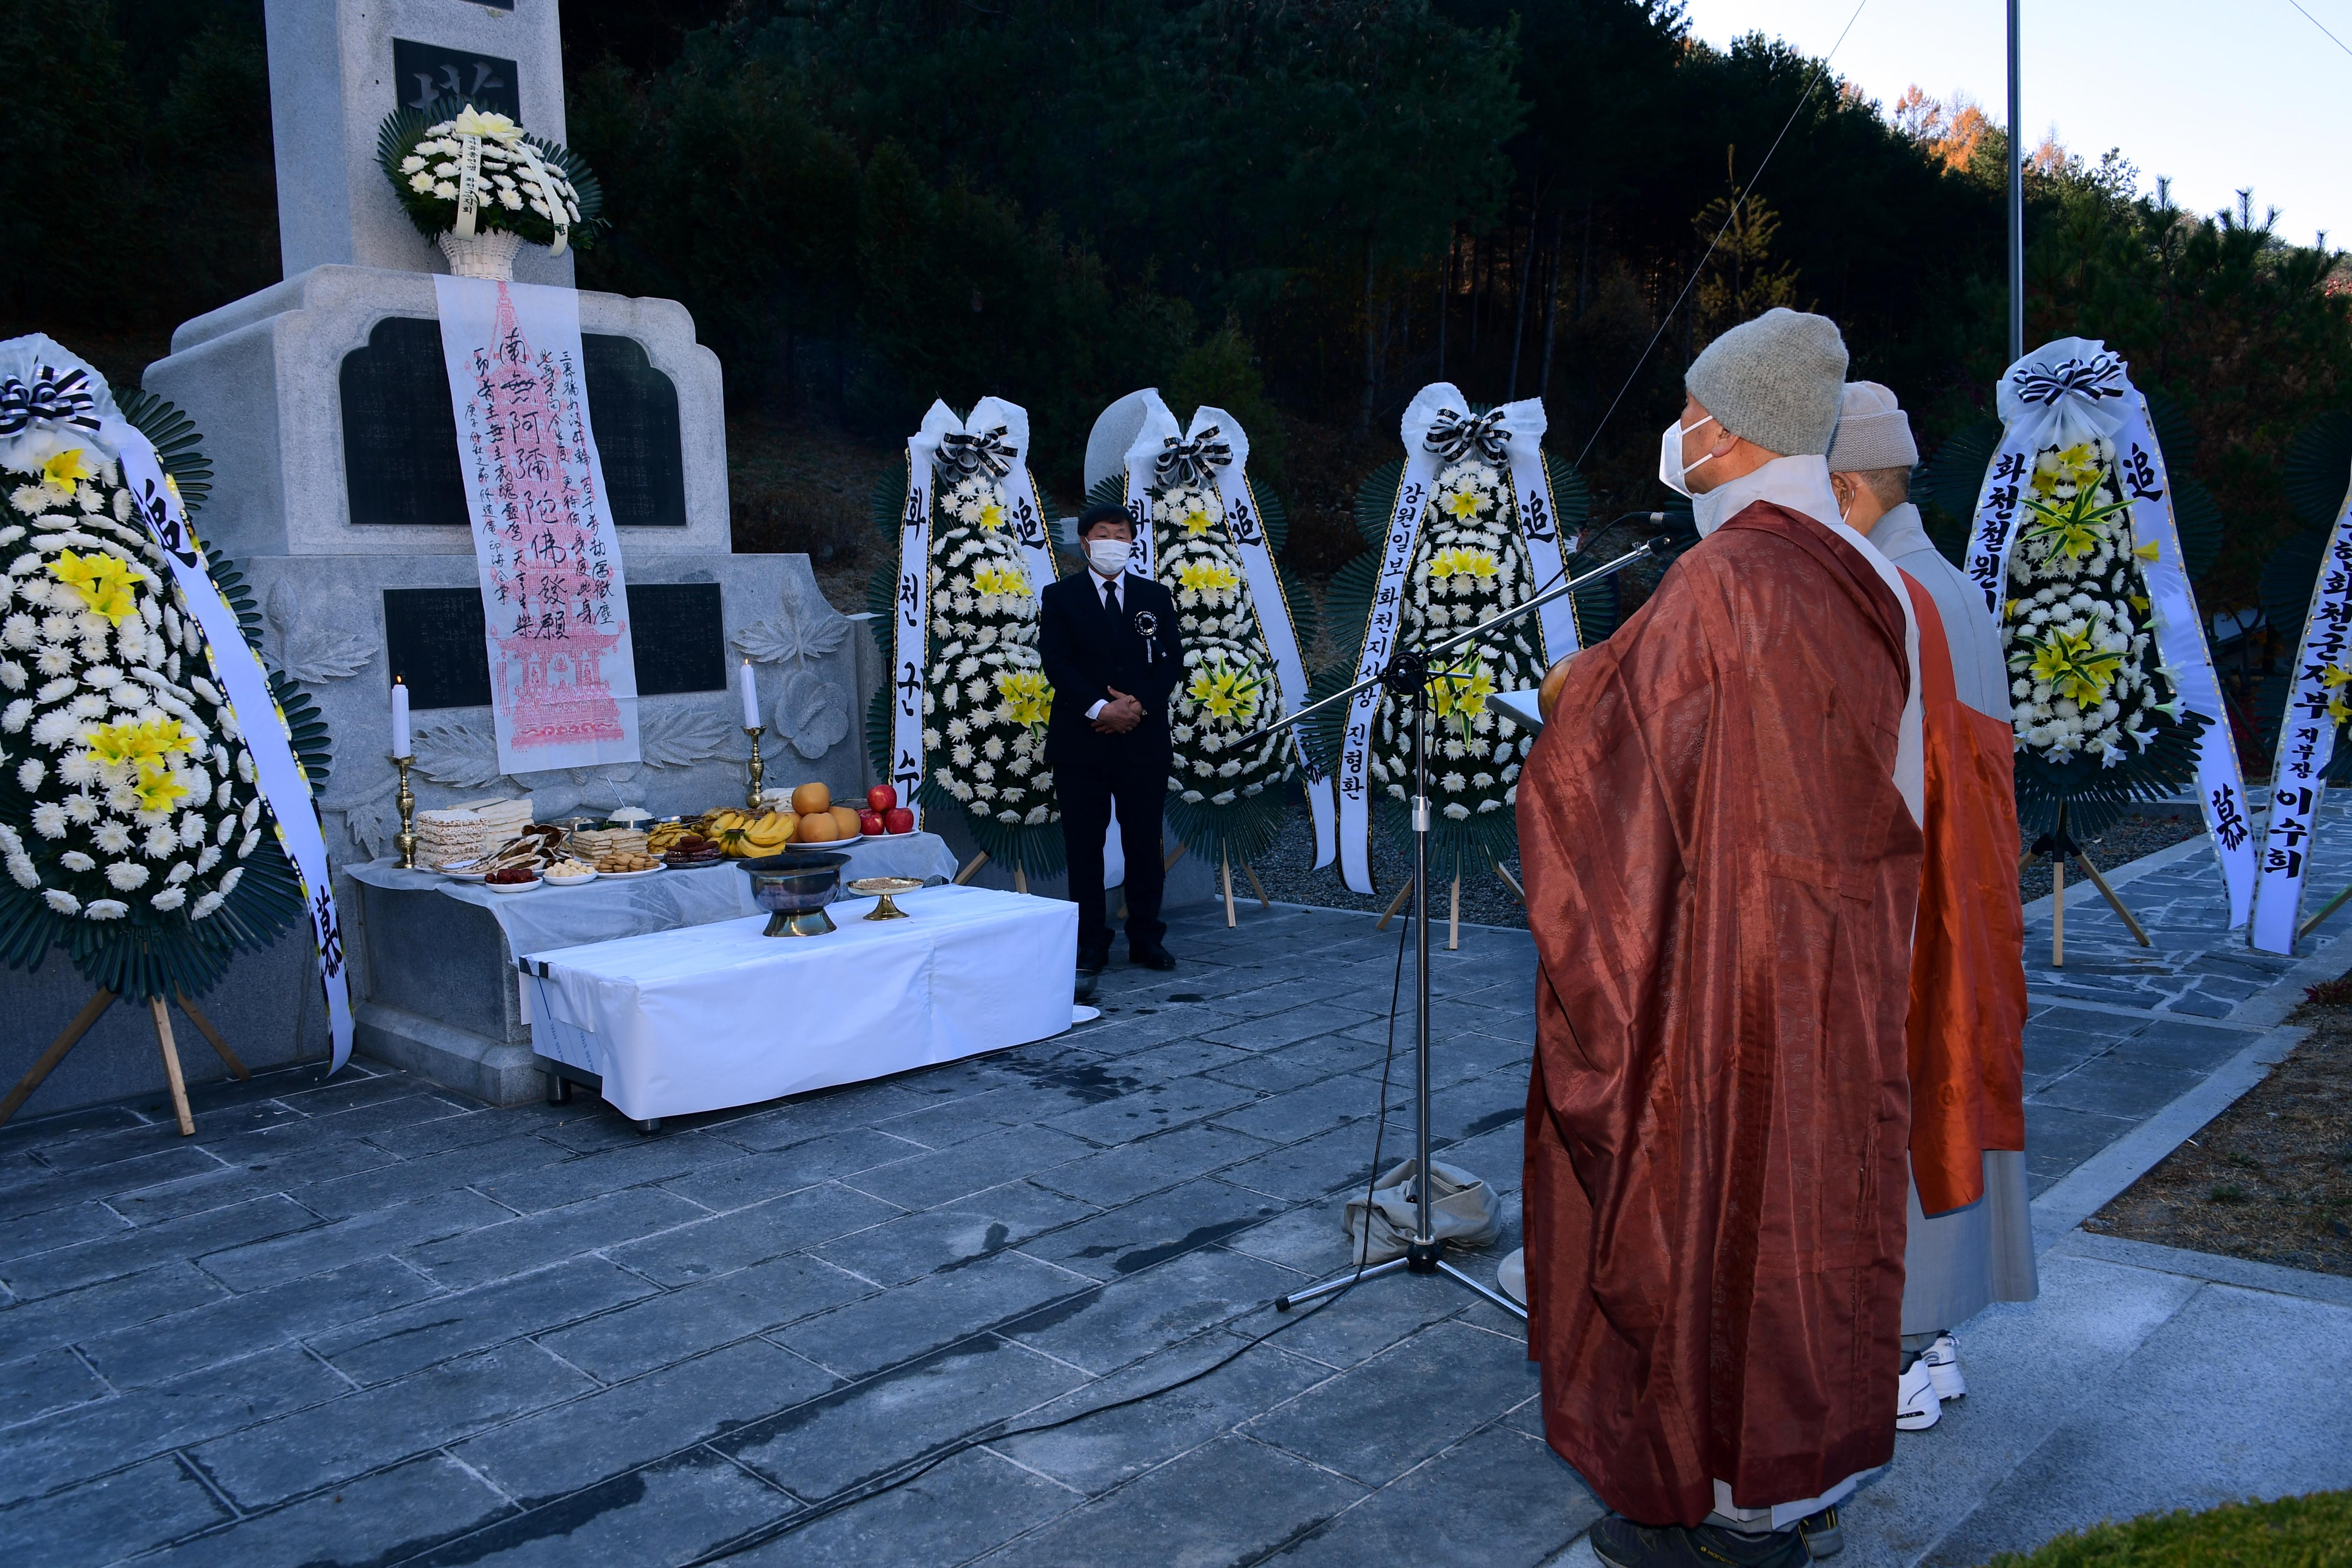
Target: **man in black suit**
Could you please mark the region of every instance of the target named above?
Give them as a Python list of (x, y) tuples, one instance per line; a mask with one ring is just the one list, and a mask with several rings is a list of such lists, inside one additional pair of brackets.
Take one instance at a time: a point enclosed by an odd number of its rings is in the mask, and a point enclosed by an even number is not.
[(1045, 675), (1055, 691), (1045, 753), (1054, 773), (1067, 850), (1069, 890), (1080, 911), (1077, 964), (1081, 973), (1097, 973), (1108, 965), (1112, 935), (1106, 910), (1104, 845), (1115, 803), (1126, 858), (1127, 931), (1130, 961), (1155, 971), (1173, 969), (1159, 912), (1165, 874), (1159, 850), (1171, 763), (1170, 696), (1181, 676), (1183, 647), (1172, 597), (1159, 583), (1127, 571), (1134, 528), (1129, 514), (1118, 505), (1097, 504), (1081, 514), (1077, 529), (1088, 566), (1048, 586), (1042, 595), (1039, 643)]

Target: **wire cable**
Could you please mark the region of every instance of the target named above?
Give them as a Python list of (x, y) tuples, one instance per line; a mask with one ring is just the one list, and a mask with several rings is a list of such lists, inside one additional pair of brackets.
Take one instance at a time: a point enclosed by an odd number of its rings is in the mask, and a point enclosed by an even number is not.
[(1366, 1190), (1366, 1232), (1364, 1244), (1357, 1247), (1353, 1276), (1337, 1290), (1302, 1310), (1293, 1310), (1283, 1321), (1202, 1368), (1155, 1388), (1096, 1405), (1051, 1421), (1000, 1430), (986, 1429), (950, 1443), (932, 1454), (902, 1463), (866, 1484), (814, 1504), (744, 1537), (689, 1560), (682, 1568), (703, 1568), (751, 1551), (848, 1509), (910, 1484), (948, 1460), (988, 1444), (1050, 1431), (1097, 1415), (1163, 1396), (1216, 1373), (1296, 1324), (1315, 1316), (1344, 1298), (1360, 1283), (1368, 1268), (1370, 1228), (1379, 1175), (1395, 1046), (1396, 1017), (1401, 999), (1404, 953), (1413, 921), (1409, 910), (1400, 924), (1387, 1043), (1378, 1103), (1372, 1165)]
[(1738, 198), (1731, 203), (1721, 226), (1651, 337), (1619, 391), (1591, 433), (1572, 467), (1580, 470), (1587, 457), (1641, 373), (1664, 331), (1670, 325), (1746, 202), (1753, 195), (1780, 145), (1827, 75), (1828, 67), (1869, 1), (1861, 0), (1827, 54), (1817, 63), (1812, 79)]
[(2322, 23), (2297, 0), (2286, 0), (2290, 5), (2300, 13), (2341, 49), (2352, 56), (2352, 47), (2347, 45)]

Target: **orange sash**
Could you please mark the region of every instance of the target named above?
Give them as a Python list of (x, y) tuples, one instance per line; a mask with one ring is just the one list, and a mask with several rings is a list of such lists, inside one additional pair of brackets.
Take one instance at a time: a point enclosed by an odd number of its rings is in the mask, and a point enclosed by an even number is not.
[(1912, 1112), (1909, 1145), (1922, 1210), (1930, 1215), (1967, 1205), (1983, 1195), (1982, 1152), (2023, 1148), (2021, 1031), (2026, 1011), (2022, 917), (2016, 880), (2019, 835), (2013, 792), (2013, 737), (2009, 726), (1962, 703), (1957, 697), (1948, 643), (1932, 595), (1905, 574), (1920, 628), (1927, 802), (1922, 880), (1913, 945), (1907, 1040)]

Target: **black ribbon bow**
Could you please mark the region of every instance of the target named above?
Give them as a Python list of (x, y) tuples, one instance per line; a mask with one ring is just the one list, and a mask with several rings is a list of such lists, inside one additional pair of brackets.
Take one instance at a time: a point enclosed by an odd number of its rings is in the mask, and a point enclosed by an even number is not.
[(95, 397), (86, 385), (86, 371), (78, 367), (61, 374), (54, 367), (44, 365), (37, 368), (31, 386), (12, 375), (0, 382), (0, 437), (15, 436), (35, 422), (65, 424), (95, 432), (101, 426), (95, 416)]
[(1211, 425), (1197, 438), (1187, 441), (1172, 436), (1163, 439), (1163, 449), (1155, 458), (1155, 483), (1163, 489), (1178, 484), (1205, 483), (1212, 468), (1229, 465), (1234, 460), (1231, 447), (1221, 439), (1221, 427)]
[(1437, 412), (1423, 443), (1427, 449), (1448, 461), (1458, 461), (1475, 449), (1491, 463), (1501, 464), (1506, 459), (1507, 435), (1504, 427), (1504, 410), (1497, 408), (1471, 418), (1443, 408)]
[(2053, 368), (2029, 367), (2019, 370), (2011, 383), (2021, 399), (2028, 404), (2051, 405), (2070, 393), (2094, 398), (2120, 398), (2124, 394), (2124, 375), (2121, 361), (2114, 354), (2103, 354), (2090, 360), (2070, 359)]
[(960, 476), (969, 477), (984, 469), (992, 479), (1001, 479), (1008, 474), (1017, 454), (1004, 439), (1008, 427), (1000, 426), (980, 433), (949, 432), (940, 438), (940, 456), (941, 466), (953, 468)]

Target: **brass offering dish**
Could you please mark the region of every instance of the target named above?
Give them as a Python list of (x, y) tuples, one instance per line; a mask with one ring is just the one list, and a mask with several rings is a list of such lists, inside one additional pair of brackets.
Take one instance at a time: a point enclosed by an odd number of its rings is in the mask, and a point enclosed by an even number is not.
[(883, 876), (865, 878), (846, 884), (852, 891), (878, 898), (876, 908), (863, 918), (866, 921), (910, 918), (906, 911), (897, 908), (893, 900), (893, 895), (919, 889), (925, 884), (919, 879)]
[(824, 910), (838, 895), (840, 869), (850, 859), (846, 854), (812, 850), (789, 850), (777, 855), (739, 861), (739, 868), (750, 877), (754, 902), (772, 915), (762, 933), (767, 936), (810, 936), (832, 932), (837, 929)]

